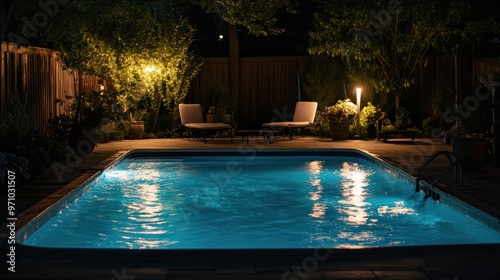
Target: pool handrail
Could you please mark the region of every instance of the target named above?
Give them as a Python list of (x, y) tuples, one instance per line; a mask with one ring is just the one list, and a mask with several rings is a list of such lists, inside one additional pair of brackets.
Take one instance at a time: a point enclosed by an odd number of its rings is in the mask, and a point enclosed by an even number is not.
[(419, 191), (421, 190), (419, 182), (420, 180), (420, 172), (424, 170), (432, 161), (440, 155), (445, 155), (449, 159), (450, 163), (447, 167), (432, 183), (432, 187), (436, 186), (439, 181), (453, 168), (454, 170), (454, 180), (456, 184), (457, 180), (457, 168), (458, 170), (458, 174), (460, 178), (460, 186), (463, 186), (463, 173), (460, 165), (455, 156), (451, 152), (447, 151), (440, 151), (436, 153), (415, 172), (416, 183), (415, 187), (415, 191)]

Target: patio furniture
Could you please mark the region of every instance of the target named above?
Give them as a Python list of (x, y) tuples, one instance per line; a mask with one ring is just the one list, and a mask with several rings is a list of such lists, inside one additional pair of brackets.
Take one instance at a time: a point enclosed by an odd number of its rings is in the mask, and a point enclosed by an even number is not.
[(259, 134), (259, 130), (257, 129), (239, 129), (235, 131), (235, 135), (237, 136), (241, 136), (242, 138), (242, 144), (245, 140), (245, 136), (246, 138), (246, 142), (249, 143), (249, 138), (251, 135), (255, 135)]
[(286, 121), (274, 122), (266, 123), (262, 124), (263, 127), (275, 131), (288, 129), (290, 141), (293, 136), (293, 129), (300, 128), (302, 129), (302, 134), (304, 137), (304, 129), (312, 125), (314, 123), (318, 102), (312, 102), (300, 101), (296, 103), (293, 119), (292, 121)]
[(403, 135), (411, 138), (411, 140), (414, 140), (416, 132), (412, 130), (393, 130), (391, 131), (378, 131), (377, 134), (377, 140), (379, 140), (382, 138), (384, 142), (387, 142), (389, 137), (392, 136), (403, 136)]
[(274, 134), (278, 134), (279, 132), (270, 128), (267, 128), (265, 127), (260, 130), (259, 129), (259, 134), (263, 136), (264, 142), (266, 142), (270, 144), (272, 143), (272, 138)]
[[(200, 104), (179, 104), (179, 111), (181, 120), (181, 124), (190, 132), (194, 141), (196, 138), (195, 132), (196, 134), (198, 132), (202, 134), (204, 142), (207, 143), (207, 135), (212, 137), (212, 141), (214, 139), (214, 135), (217, 131), (230, 130), (231, 143), (233, 140), (232, 125), (221, 123), (208, 123), (204, 122), (203, 117), (202, 108)], [(189, 137), (188, 135), (188, 140), (190, 140)]]

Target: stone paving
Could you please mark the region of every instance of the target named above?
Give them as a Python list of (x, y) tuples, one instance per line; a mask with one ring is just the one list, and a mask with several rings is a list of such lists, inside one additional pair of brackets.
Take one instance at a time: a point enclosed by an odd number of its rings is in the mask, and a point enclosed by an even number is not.
[[(440, 246), (376, 248), (353, 250), (340, 249), (330, 250), (134, 250), (78, 250), (34, 248), (16, 244), (16, 273), (8, 272), (6, 266), (0, 273), (1, 279), (301, 279), (479, 279), (500, 279), (500, 245)], [(16, 197), (18, 218), (16, 226), (20, 227), (60, 198), (104, 168), (124, 152), (130, 149), (228, 149), (237, 150), (302, 149), (358, 149), (372, 154), (410, 174), (414, 173), (422, 164), (437, 151), (451, 151), (450, 146), (427, 139), (391, 139), (387, 142), (372, 140), (357, 140), (335, 141), (307, 136), (296, 136), (292, 141), (275, 135), (272, 144), (264, 143), (260, 137), (250, 137), (249, 143), (242, 143), (240, 138), (235, 138), (233, 144), (227, 139), (216, 139), (205, 144), (201, 141), (189, 141), (185, 139), (163, 139), (129, 140), (101, 144), (89, 155), (81, 160), (64, 162), (55, 169), (50, 168), (32, 183), (16, 190)], [(464, 186), (454, 184), (451, 175), (444, 178), (440, 189), (473, 205), (500, 220), (500, 170), (488, 164), (477, 174), (464, 174)], [(448, 164), (445, 157), (436, 159), (423, 174), (431, 180)], [(0, 248), (1, 254), (9, 254), (11, 247), (6, 243), (7, 228), (3, 226)], [(0, 213), (5, 222), (5, 213)], [(1, 202), (6, 205), (5, 196)]]

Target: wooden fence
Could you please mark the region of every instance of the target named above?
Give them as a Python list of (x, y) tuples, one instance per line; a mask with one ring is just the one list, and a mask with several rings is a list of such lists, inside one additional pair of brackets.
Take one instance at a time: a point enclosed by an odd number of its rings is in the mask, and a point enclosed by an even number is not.
[(416, 74), (415, 83), (402, 98), (401, 105), (407, 108), (411, 113), (412, 119), (417, 120), (416, 126), (422, 123), (420, 122), (433, 114), (433, 105), (437, 102), (438, 98), (448, 91), (455, 92), (455, 74), (457, 77), (457, 84), (458, 90), (457, 94), (459, 102), (470, 95), (474, 95), (476, 87), (480, 84), (478, 77), (480, 76), (487, 79), (490, 74), (500, 73), (500, 64), (491, 60), (466, 58), (462, 58), (456, 71), (452, 62), (440, 56), (432, 56), (428, 58), (427, 67), (421, 66)]
[(75, 91), (89, 93), (93, 91), (98, 91), (98, 78), (93, 76), (83, 76), (76, 72), (69, 71), (63, 64), (58, 57), (57, 52), (48, 49), (32, 47), (24, 47), (9, 43), (4, 42), (1, 46), (0, 63), (0, 121), (4, 119), (12, 108), (9, 103), (13, 95), (18, 94), (24, 94), (27, 99), (26, 113), (33, 119), (34, 128), (44, 134), (48, 132), (48, 120), (53, 117), (65, 113), (65, 107), (61, 103), (57, 103), (56, 100), (65, 100), (67, 96), (75, 96)]
[[(260, 127), (263, 122), (280, 119), (285, 116), (290, 117), (293, 112), (295, 104), (299, 99), (299, 90), (301, 100), (309, 100), (301, 85), (304, 80), (305, 73), (311, 61), (309, 56), (297, 56), (295, 57), (265, 57), (241, 58), (240, 69), (241, 74), (240, 105), (238, 109), (240, 113), (238, 120), (241, 126), (251, 128)], [(401, 106), (406, 108), (410, 111), (414, 126), (421, 126), (423, 120), (433, 114), (433, 105), (445, 91), (454, 90), (455, 80), (455, 69), (452, 62), (440, 56), (429, 56), (426, 68), (421, 66), (415, 77), (415, 83), (401, 98)], [(229, 58), (206, 58), (199, 74), (193, 81), (187, 102), (201, 103), (205, 108), (214, 104), (214, 90), (215, 86), (222, 84), (229, 88)], [(474, 60), (470, 58), (464, 58), (460, 64), (458, 75), (460, 93), (459, 100), (473, 93), (479, 82), (477, 78), (480, 74), (483, 78), (492, 73), (500, 73), (500, 66), (485, 60)], [(348, 97), (355, 101), (355, 95), (348, 90)]]
[[(47, 120), (65, 112), (65, 107), (55, 100), (65, 100), (65, 96), (75, 96), (75, 91), (88, 93), (98, 90), (99, 78), (91, 76), (84, 76), (66, 69), (55, 51), (33, 47), (20, 47), (13, 44), (3, 43), (1, 47), (0, 78), (0, 121), (6, 117), (9, 111), (8, 103), (12, 94), (26, 93), (29, 101), (27, 112), (33, 116), (35, 128), (44, 133), (48, 133)], [(292, 116), (296, 100), (309, 100), (302, 87), (306, 72), (311, 62), (310, 56), (289, 56), (285, 57), (243, 57), (240, 62), (240, 93), (237, 119), (240, 127), (257, 128), (264, 122), (283, 119)], [(401, 99), (401, 105), (409, 110), (416, 126), (420, 125), (422, 120), (432, 114), (432, 107), (442, 92), (454, 87), (455, 70), (451, 62), (441, 57), (429, 57), (428, 67), (421, 67), (416, 76), (416, 83)], [(216, 89), (222, 85), (229, 88), (229, 58), (205, 58), (201, 71), (193, 79), (186, 103), (201, 103), (205, 108), (217, 104)], [(474, 89), (480, 82), (476, 79), (480, 75), (486, 77), (490, 73), (500, 73), (500, 66), (481, 60), (464, 59), (459, 72), (461, 93), (463, 97), (474, 93)]]
[[(237, 120), (240, 127), (249, 128), (259, 128), (262, 123), (274, 120), (280, 120), (293, 114), (295, 104), (299, 99), (306, 100), (301, 82), (304, 78), (306, 70), (310, 63), (310, 56), (288, 56), (286, 57), (244, 57), (240, 59), (240, 87), (239, 104)], [(206, 107), (217, 104), (216, 91), (222, 85), (229, 88), (229, 58), (206, 58), (201, 70), (192, 82), (192, 86), (186, 102), (193, 103), (199, 103)]]

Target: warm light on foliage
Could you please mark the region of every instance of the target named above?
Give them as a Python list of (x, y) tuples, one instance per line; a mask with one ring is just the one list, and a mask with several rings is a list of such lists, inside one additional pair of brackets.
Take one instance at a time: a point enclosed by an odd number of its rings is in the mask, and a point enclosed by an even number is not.
[[(117, 92), (118, 99), (126, 109), (130, 109), (137, 105), (139, 100), (148, 100), (150, 108), (146, 108), (156, 120), (162, 103), (176, 108), (178, 103), (183, 102), (191, 81), (201, 65), (201, 59), (190, 50), (194, 35), (194, 29), (186, 19), (178, 17), (177, 11), (164, 1), (145, 1), (142, 6), (130, 0), (122, 0), (118, 6), (114, 1), (104, 2), (93, 0), (75, 0), (74, 5), (65, 6), (66, 11), (62, 13), (61, 23), (69, 25), (64, 29), (58, 28), (50, 34), (50, 39), (61, 52), (64, 61), (68, 67), (112, 81), (113, 87)], [(94, 8), (98, 3), (99, 9)], [(74, 15), (79, 15), (77, 19)]]
[(325, 119), (330, 122), (342, 122), (340, 123), (347, 122), (352, 123), (354, 119), (357, 114), (357, 106), (349, 99), (342, 100), (338, 100), (336, 104), (332, 106), (326, 107), (322, 114)]

